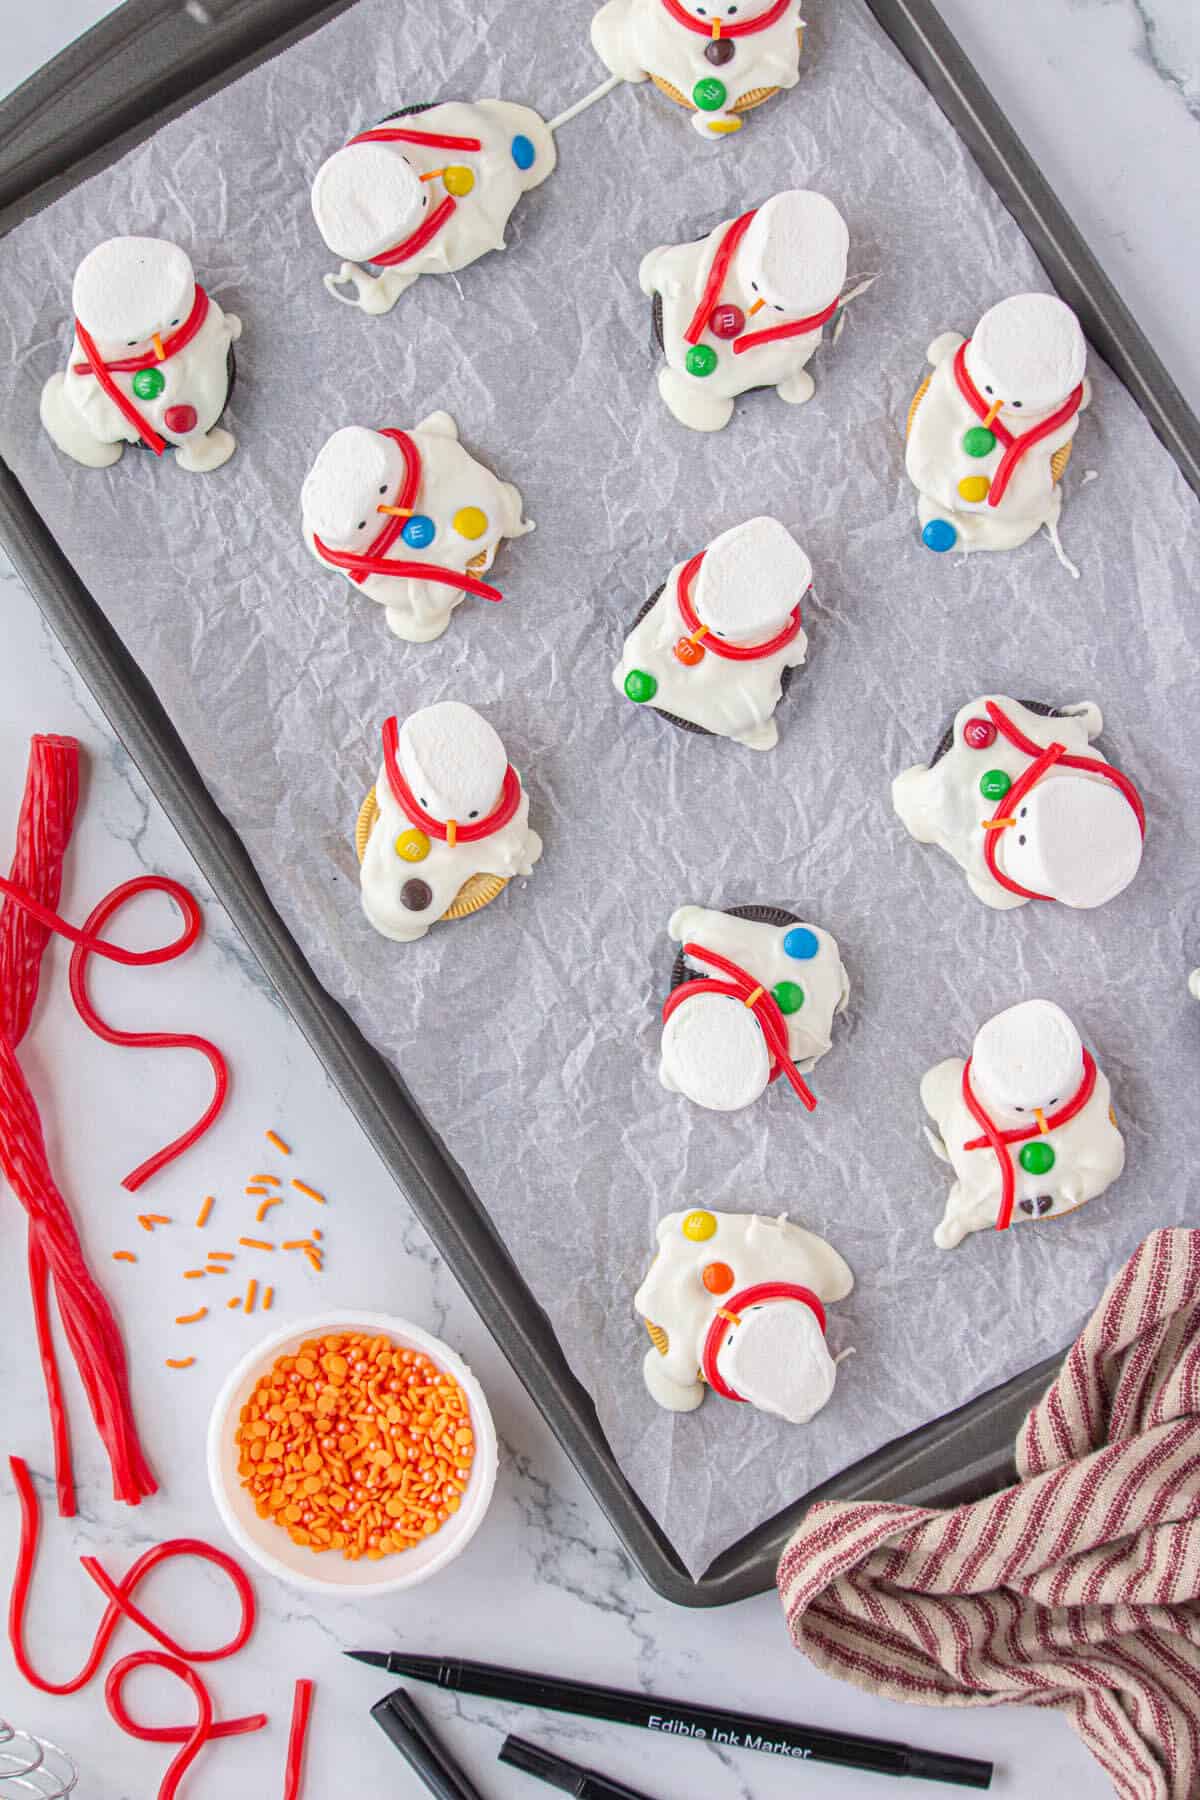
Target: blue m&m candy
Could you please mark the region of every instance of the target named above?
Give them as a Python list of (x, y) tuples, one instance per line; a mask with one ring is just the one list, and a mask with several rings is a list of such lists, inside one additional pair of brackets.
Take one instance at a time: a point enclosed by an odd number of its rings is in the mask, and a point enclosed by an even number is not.
[(942, 519), (933, 519), (925, 527), (922, 534), (923, 542), (928, 549), (937, 553), (946, 553), (956, 545), (958, 535), (956, 529), (949, 521)]
[(426, 549), (434, 540), (436, 533), (435, 521), (424, 515), (417, 514), (406, 521), (401, 534), (403, 540), (411, 549)]
[(523, 171), (528, 170), (534, 163), (536, 156), (535, 147), (530, 139), (521, 133), (513, 138), (511, 145), (511, 152), (515, 165)]
[(783, 944), (786, 955), (796, 960), (811, 960), (818, 954), (819, 942), (815, 933), (807, 927), (798, 926), (789, 930), (784, 937)]

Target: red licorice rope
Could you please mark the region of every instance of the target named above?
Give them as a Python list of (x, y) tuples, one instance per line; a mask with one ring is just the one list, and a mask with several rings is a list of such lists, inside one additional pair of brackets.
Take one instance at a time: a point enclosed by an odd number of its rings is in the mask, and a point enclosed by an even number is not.
[(289, 1737), (283, 1800), (299, 1800), (303, 1783), (304, 1761), (314, 1689), (314, 1683), (306, 1678), (295, 1682), (292, 1719)]
[[(1019, 464), (1029, 451), (1059, 430), (1077, 414), (1082, 404), (1084, 389), (1080, 383), (1061, 408), (1026, 433), (1015, 436), (996, 415), (988, 427), (1005, 448), (1005, 454), (990, 485), (987, 500), (989, 506), (996, 507), (1002, 501)], [(959, 348), (955, 356), (953, 367), (958, 388), (980, 421), (987, 419), (991, 408), (978, 390), (966, 366), (967, 339)]]
[(357, 135), (348, 142), (352, 145), (367, 142), (403, 142), (430, 148), (457, 150), (470, 153), (482, 151), (482, 141), (477, 138), (424, 131), (410, 126), (385, 125), (372, 128)]
[(383, 723), (382, 736), (385, 767), (390, 791), (410, 822), (430, 837), (456, 844), (479, 841), (493, 835), (507, 825), (515, 815), (521, 800), (520, 780), (511, 764), (507, 765), (499, 800), (495, 808), (482, 819), (462, 825), (454, 820), (443, 822), (434, 818), (419, 805), (400, 769), (398, 758), (398, 721), (393, 715)]
[(691, 600), (691, 590), (706, 553), (702, 551), (692, 558), (681, 570), (676, 589), (677, 604), (681, 617), (689, 632), (693, 634), (705, 630), (704, 648), (721, 658), (736, 661), (760, 660), (777, 654), (795, 639), (802, 627), (802, 608), (798, 602), (786, 627), (773, 638), (756, 645), (740, 645), (729, 643), (704, 628)]
[[(697, 307), (684, 334), (684, 341), (691, 345), (697, 344), (707, 328), (735, 253), (758, 209), (753, 209), (731, 223), (719, 244)], [(735, 356), (763, 344), (809, 334), (822, 328), (837, 312), (841, 298), (835, 298), (828, 306), (805, 318), (765, 329), (741, 334), (731, 345)]]
[(817, 1103), (791, 1058), (785, 1019), (774, 997), (743, 968), (699, 943), (689, 942), (682, 945), (685, 957), (717, 968), (727, 979), (702, 977), (686, 981), (675, 988), (663, 1005), (664, 1024), (682, 1003), (701, 994), (713, 993), (738, 1000), (750, 1006), (763, 1032), (773, 1059), (772, 1080), (783, 1074), (807, 1110), (814, 1111)]
[(676, 23), (699, 35), (707, 37), (720, 37), (739, 38), (760, 32), (774, 25), (787, 13), (792, 0), (779, 0), (764, 14), (757, 18), (734, 24), (728, 24), (722, 20), (711, 23), (699, 20), (686, 12), (678, 0), (663, 0), (664, 8)]
[[(110, 1670), (105, 1686), (105, 1696), (111, 1718), (128, 1735), (146, 1742), (181, 1742), (183, 1747), (168, 1767), (158, 1791), (158, 1800), (175, 1800), (182, 1778), (207, 1743), (221, 1737), (245, 1734), (262, 1729), (268, 1722), (267, 1715), (259, 1714), (222, 1722), (215, 1722), (211, 1698), (201, 1677), (180, 1658), (157, 1651), (140, 1651), (121, 1658)], [(133, 1718), (126, 1708), (122, 1692), (123, 1684), (130, 1674), (143, 1667), (154, 1667), (176, 1676), (189, 1688), (197, 1704), (197, 1719), (191, 1727), (150, 1727)]]
[(732, 344), (734, 356), (740, 355), (753, 348), (769, 343), (795, 337), (806, 336), (821, 329), (837, 312), (840, 302), (840, 295), (822, 309), (802, 319), (760, 330), (741, 334)]
[(809, 1307), (817, 1318), (823, 1335), (826, 1331), (826, 1313), (820, 1298), (810, 1288), (786, 1282), (774, 1281), (754, 1285), (723, 1301), (709, 1326), (702, 1349), (701, 1364), (703, 1374), (709, 1385), (724, 1398), (744, 1404), (743, 1397), (728, 1385), (720, 1374), (717, 1359), (722, 1340), (730, 1323), (741, 1323), (737, 1316), (756, 1304), (783, 1299), (801, 1302)]
[[(431, 242), (457, 210), (457, 202), (448, 193), (439, 204), (406, 239), (366, 260), (380, 267), (391, 267), (411, 259)], [(483, 149), (481, 139), (426, 132), (414, 128), (381, 126), (362, 133), (350, 140), (350, 146), (367, 142), (401, 142), (432, 148), (477, 152)]]
[[(87, 361), (73, 365), (77, 372), (91, 372), (106, 395), (147, 446), (160, 457), (168, 444), (113, 379), (112, 371), (134, 371), (156, 365), (161, 358), (154, 352), (105, 364), (94, 341), (78, 318), (75, 323), (75, 333)], [(188, 344), (201, 327), (208, 312), (209, 302), (204, 290), (196, 283), (194, 305), (185, 323), (163, 343), (164, 361)]]
[(1069, 754), (1061, 743), (1055, 742), (1045, 748), (1029, 738), (995, 701), (985, 703), (988, 716), (1001, 734), (1018, 749), (1033, 760), (1000, 800), (985, 829), (984, 854), (988, 871), (1000, 886), (1025, 899), (1052, 901), (1052, 897), (1027, 888), (1006, 874), (999, 865), (998, 854), (1001, 836), (1008, 826), (1003, 822), (1014, 817), (1021, 802), (1041, 778), (1055, 765), (1076, 769), (1108, 779), (1118, 788), (1135, 813), (1143, 839), (1145, 834), (1145, 815), (1143, 803), (1132, 781), (1112, 765), (1097, 758)]
[[(323, 560), (346, 573), (358, 585), (371, 575), (420, 580), (450, 586), (494, 602), (502, 600), (501, 592), (470, 574), (424, 562), (387, 560), (386, 553), (403, 531), (407, 518), (392, 515), (363, 553), (331, 549), (314, 532), (313, 545)], [(405, 472), (399, 492), (392, 504), (402, 512), (411, 512), (420, 486), (422, 467), (418, 446), (405, 432), (388, 428), (379, 433), (398, 443), (404, 459)]]
[(998, 1129), (975, 1094), (970, 1082), (971, 1058), (963, 1065), (962, 1094), (965, 1106), (982, 1130), (983, 1136), (963, 1143), (965, 1151), (991, 1147), (1001, 1167), (1002, 1185), (1001, 1202), (997, 1217), (996, 1229), (1003, 1230), (1010, 1228), (1015, 1200), (1015, 1172), (1008, 1146), (1028, 1141), (1063, 1126), (1080, 1113), (1091, 1099), (1097, 1079), (1097, 1069), (1093, 1058), (1085, 1047), (1083, 1051), (1083, 1076), (1080, 1086), (1070, 1101), (1056, 1112), (1046, 1117), (1044, 1123), (1002, 1131)]

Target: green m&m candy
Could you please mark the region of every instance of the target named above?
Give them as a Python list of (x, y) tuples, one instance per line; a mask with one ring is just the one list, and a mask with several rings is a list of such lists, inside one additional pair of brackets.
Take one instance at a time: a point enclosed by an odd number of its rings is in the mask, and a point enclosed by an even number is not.
[(805, 1001), (804, 990), (800, 985), (791, 981), (784, 980), (775, 985), (771, 992), (781, 1012), (785, 1015), (793, 1014), (801, 1009)]
[(1038, 1176), (1046, 1174), (1053, 1168), (1056, 1160), (1054, 1151), (1049, 1144), (1043, 1141), (1034, 1141), (1022, 1146), (1019, 1158), (1022, 1168), (1028, 1173)]
[(692, 89), (692, 98), (695, 105), (701, 112), (718, 112), (726, 103), (727, 91), (725, 84), (715, 77), (707, 77), (699, 80)]
[(625, 677), (624, 690), (630, 700), (639, 704), (651, 701), (657, 691), (657, 681), (650, 673), (635, 668)]
[(133, 376), (132, 389), (135, 396), (144, 401), (155, 400), (165, 389), (165, 378), (157, 368), (149, 367), (137, 371)]
[(998, 769), (987, 770), (982, 776), (979, 785), (981, 794), (988, 800), (999, 801), (1007, 794), (1012, 785), (1012, 779), (1005, 771)]
[(698, 344), (690, 347), (685, 356), (685, 367), (688, 373), (695, 377), (702, 378), (710, 376), (717, 367), (718, 359), (717, 353), (710, 345)]
[(990, 455), (997, 445), (997, 439), (991, 430), (983, 426), (975, 426), (968, 429), (963, 437), (962, 448), (967, 455), (976, 458), (982, 458)]

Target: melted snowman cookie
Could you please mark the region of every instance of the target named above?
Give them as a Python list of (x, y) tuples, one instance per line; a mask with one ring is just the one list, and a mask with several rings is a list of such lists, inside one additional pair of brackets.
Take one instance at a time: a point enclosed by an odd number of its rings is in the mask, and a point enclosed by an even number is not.
[[(325, 286), (335, 297), (372, 315), (385, 314), (420, 275), (456, 272), (492, 250), (504, 250), (506, 225), (521, 196), (544, 181), (556, 164), (555, 142), (543, 119), (529, 108), (497, 100), (409, 107), (360, 133), (322, 165), (313, 184), (311, 209), (329, 251), (344, 259), (338, 272), (325, 275)], [(360, 266), (366, 262), (382, 272), (374, 274)]]
[(679, 908), (668, 923), (669, 936), (681, 945), (663, 1014), (660, 1073), (661, 1084), (709, 1110), (729, 1112), (751, 1105), (782, 1074), (810, 1112), (817, 1104), (803, 1078), (831, 1047), (834, 1018), (846, 1009), (850, 984), (834, 937), (780, 909), (756, 906), (717, 911), (690, 905)]
[(222, 466), (237, 448), (233, 436), (218, 425), (236, 377), (233, 344), (241, 336), (241, 321), (223, 310), (196, 281), (189, 257), (178, 245), (156, 238), (122, 237), (101, 242), (81, 263), (73, 281), (74, 335), (66, 371), (53, 374), (44, 385), (40, 405), (41, 423), (59, 450), (88, 467), (108, 467), (120, 458), (126, 443), (140, 444), (160, 456), (173, 446), (178, 466), (191, 472), (209, 472)]
[(302, 487), (302, 529), (312, 555), (385, 609), (389, 628), (409, 642), (428, 642), (444, 633), (453, 610), (470, 595), (497, 603), (502, 594), (480, 578), (491, 566), (502, 539), (521, 536), (534, 528), (522, 518), (523, 500), (517, 488), (497, 478), (460, 445), (455, 421), (446, 412), (436, 412), (410, 431), (348, 427), (334, 433), (322, 448)]
[(961, 707), (930, 765), (919, 764), (895, 777), (892, 789), (894, 809), (915, 840), (940, 846), (966, 873), (969, 887), (986, 905), (1005, 910), (1035, 899), (1052, 899), (1078, 909), (1094, 908), (1117, 896), (1133, 881), (1141, 861), (1145, 822), (1143, 805), (1132, 782), (1089, 745), (1102, 729), (1101, 709), (1089, 700), (1056, 710), (998, 696), (984, 696)]
[(657, 248), (641, 261), (639, 285), (654, 302), (655, 329), (667, 363), (658, 376), (659, 391), (672, 414), (683, 424), (700, 431), (718, 431), (730, 421), (737, 396), (755, 387), (774, 386), (781, 400), (803, 405), (815, 390), (806, 366), (822, 342), (823, 329), (837, 314), (846, 279), (849, 233), (840, 212), (824, 195), (795, 189), (774, 196), (758, 208), (722, 224), (701, 241)]
[(657, 1226), (658, 1251), (634, 1301), (653, 1343), (642, 1364), (646, 1386), (657, 1404), (676, 1413), (695, 1410), (709, 1386), (726, 1399), (744, 1402), (793, 1423), (808, 1423), (832, 1396), (838, 1366), (826, 1345), (826, 1305), (847, 1297), (854, 1279), (844, 1259), (823, 1239), (785, 1219), (698, 1210), (670, 1214)]
[(438, 919), (461, 919), (491, 903), (514, 875), (529, 876), (542, 851), (541, 838), (528, 826), (529, 800), (494, 728), (469, 706), (457, 702), (440, 702), (410, 716), (401, 727), (393, 717), (383, 727), (383, 761), (375, 788), (363, 804), (357, 832), (363, 909), (375, 930), (399, 943), (420, 939)]
[(614, 76), (631, 83), (651, 79), (666, 96), (691, 111), (691, 123), (701, 137), (719, 140), (740, 130), (747, 112), (798, 81), (804, 26), (799, 0), (708, 0), (701, 6), (694, 0), (609, 0), (592, 19), (591, 35), (594, 48)]
[(644, 607), (627, 639), (612, 678), (617, 689), (637, 704), (649, 705), (685, 728), (729, 738), (755, 750), (770, 750), (779, 740), (774, 711), (794, 671), (806, 661), (807, 641), (802, 622), (802, 605), (812, 586), (810, 559), (780, 522), (761, 516), (723, 533), (698, 555), (672, 569), (665, 583)]
[(970, 340), (947, 331), (927, 351), (933, 370), (915, 397), (908, 420), (906, 466), (919, 495), (918, 511), (924, 545), (939, 554), (952, 549), (1002, 551), (1020, 546), (1045, 527), (1067, 568), (1056, 533), (1062, 506), (1061, 483), (1081, 414), (1090, 402), (1090, 385), (1085, 376), (1087, 346), (1074, 312), (1052, 294), (1024, 294), (1000, 302), (984, 315)]
[(955, 1177), (934, 1242), (942, 1249), (955, 1248), (968, 1233), (1062, 1216), (1101, 1194), (1122, 1174), (1125, 1158), (1124, 1141), (1112, 1114), (1109, 1084), (1062, 1008), (1046, 1000), (1031, 1000), (1010, 1008), (991, 1019), (977, 1034), (970, 1059), (950, 1058), (928, 1072), (921, 1083), (921, 1100), (935, 1127), (926, 1134), (934, 1151), (952, 1167)]

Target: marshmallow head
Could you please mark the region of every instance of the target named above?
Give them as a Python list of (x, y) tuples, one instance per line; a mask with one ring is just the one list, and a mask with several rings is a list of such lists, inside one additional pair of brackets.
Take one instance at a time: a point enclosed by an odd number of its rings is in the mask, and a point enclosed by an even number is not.
[(418, 803), (441, 823), (453, 818), (461, 826), (486, 816), (498, 803), (508, 763), (504, 745), (492, 726), (470, 706), (457, 702), (441, 702), (410, 715), (399, 731), (398, 757), (401, 771)]
[(322, 448), (303, 485), (301, 496), (303, 527), (334, 549), (363, 552), (384, 527), (388, 516), (379, 512), (379, 506), (394, 503), (404, 476), (403, 456), (395, 441), (378, 432), (360, 427), (346, 427), (334, 433)]
[(801, 1300), (781, 1299), (750, 1307), (741, 1316), (741, 1324), (729, 1327), (716, 1353), (717, 1372), (736, 1395), (758, 1409), (797, 1424), (807, 1423), (830, 1400), (836, 1380), (836, 1367), (813, 1309)]
[(318, 171), (312, 187), (312, 210), (321, 235), (332, 254), (354, 261), (367, 261), (399, 244), (419, 227), (429, 205), (428, 187), (396, 145), (374, 142), (348, 145), (329, 158)]
[(114, 360), (153, 348), (153, 333), (162, 339), (185, 322), (192, 309), (195, 296), (194, 272), (188, 255), (174, 244), (156, 238), (122, 237), (105, 241), (92, 250), (78, 267), (73, 283), (73, 305), (75, 316), (93, 338), (104, 360)]
[(693, 1103), (710, 1110), (725, 1112), (740, 1110), (760, 1098), (770, 1078), (770, 1056), (762, 1030), (753, 1013), (739, 999), (706, 992), (683, 1001), (666, 1021), (662, 1037), (660, 1074), (665, 1087), (682, 1093)]
[(1075, 313), (1055, 295), (1025, 294), (1006, 299), (990, 309), (979, 322), (967, 352), (967, 370), (989, 406), (1001, 399), (1003, 415), (1014, 423), (1051, 412), (1063, 404), (1083, 380), (1086, 364), (1086, 343)]
[(1077, 909), (1099, 907), (1123, 891), (1133, 881), (1142, 860), (1142, 834), (1133, 808), (1111, 781), (1064, 773), (1038, 782), (1017, 809), (1015, 825), (1003, 832), (999, 860), (1005, 873), (1026, 888)]
[(987, 1022), (977, 1034), (973, 1048), (971, 1078), (976, 1093), (993, 1118), (1028, 1124), (1036, 1109), (1048, 1113), (1066, 1102), (1076, 1093), (1083, 1078), (1083, 1048), (1078, 1032), (1063, 1010), (1054, 1003), (1037, 999), (1014, 1005)]
[(848, 227), (835, 206), (821, 194), (804, 190), (790, 190), (773, 196), (758, 209), (746, 233), (739, 257), (753, 293), (767, 303), (754, 317), (747, 329), (762, 329), (819, 311), (836, 299), (845, 283), (849, 245)]
[(756, 517), (722, 534), (708, 546), (693, 591), (693, 602), (699, 619), (717, 635), (735, 642), (756, 642), (783, 629), (811, 583), (812, 569), (807, 555), (785, 527), (774, 518)]

